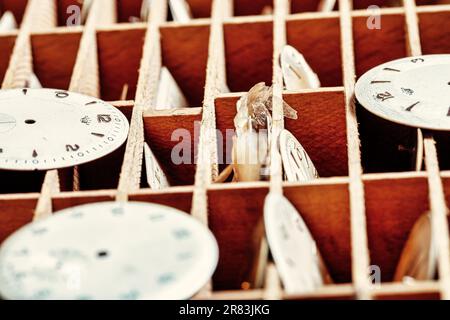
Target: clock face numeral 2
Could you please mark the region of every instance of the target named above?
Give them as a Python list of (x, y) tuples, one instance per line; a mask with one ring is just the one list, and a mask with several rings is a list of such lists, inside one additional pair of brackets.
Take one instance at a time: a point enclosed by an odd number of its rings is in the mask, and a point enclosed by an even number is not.
[(80, 146), (76, 144), (74, 145), (66, 145), (66, 151), (69, 152), (75, 152), (79, 150), (80, 148)]
[(380, 93), (376, 95), (377, 96), (375, 97), (383, 102), (389, 99), (395, 98), (394, 97), (391, 93), (387, 92), (383, 93)]

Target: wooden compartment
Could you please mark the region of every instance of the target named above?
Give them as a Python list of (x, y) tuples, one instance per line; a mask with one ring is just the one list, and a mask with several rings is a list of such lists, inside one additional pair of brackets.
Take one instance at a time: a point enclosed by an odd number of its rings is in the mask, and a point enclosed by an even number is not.
[(59, 30), (53, 34), (45, 33), (32, 35), (31, 39), (33, 56), (33, 70), (43, 87), (66, 90), (69, 89), (70, 83), (78, 52), (81, 36), (81, 31), (71, 31)]
[(338, 16), (326, 18), (293, 18), (287, 21), (287, 43), (301, 52), (312, 68), (318, 74), (322, 87), (331, 87), (342, 86), (343, 82), (342, 67), (342, 61), (340, 49), (340, 33), (339, 20)]
[[(450, 16), (448, 1), (419, 0), (400, 6), (394, 1), (339, 0), (334, 12), (317, 12), (319, 0), (235, 0), (232, 13), (225, 0), (188, 0), (195, 19), (187, 23), (172, 22), (165, 9), (167, 1), (153, 1), (150, 22), (130, 23), (130, 17), (140, 16), (142, 0), (117, 0), (109, 10), (93, 5), (87, 25), (65, 28), (67, 6), (77, 4), (76, 0), (56, 0), (56, 12), (49, 12), (51, 6), (27, 6), (31, 13), (24, 15), (26, 5), (35, 1), (0, 1), (0, 12), (11, 9), (21, 23), (21, 29), (0, 35), (0, 78), (5, 79), (3, 89), (11, 88), (14, 81), (8, 77), (32, 58), (34, 71), (45, 86), (76, 91), (101, 97), (117, 106), (130, 120), (130, 134), (126, 145), (108, 157), (73, 169), (60, 170), (60, 187), (56, 191), (43, 181), (51, 174), (45, 172), (27, 174), (0, 172), (0, 242), (16, 230), (37, 218), (44, 203), (49, 214), (79, 204), (128, 199), (167, 205), (191, 214), (208, 225), (218, 240), (220, 251), (219, 265), (212, 280), (213, 287), (201, 292), (196, 299), (257, 299), (275, 298), (292, 300), (355, 299), (450, 299), (450, 288), (446, 280), (450, 269), (449, 235), (446, 215), (450, 200), (450, 170), (449, 139), (446, 133), (434, 133), (434, 139), (425, 136), (425, 164), (421, 171), (413, 172), (410, 150), (416, 144), (416, 130), (387, 123), (369, 114), (352, 102), (354, 81), (368, 70), (384, 62), (414, 54), (450, 53), (448, 31)], [(278, 173), (261, 182), (212, 184), (213, 180), (229, 161), (230, 147), (221, 138), (233, 135), (236, 101), (258, 81), (274, 85), (275, 93), (298, 112), (299, 119), (276, 124), (277, 128), (290, 130), (308, 152), (319, 172), (320, 179), (303, 183), (286, 183)], [(279, 283), (267, 276), (262, 287), (248, 288), (250, 272), (256, 257), (255, 237), (263, 214), (264, 201), (269, 191), (278, 192), (280, 184), (283, 193), (298, 210), (311, 231), (335, 283), (306, 294), (287, 295)], [(438, 279), (410, 284), (392, 282), (395, 268), (409, 232), (419, 216), (429, 209), (439, 222), (432, 228), (439, 244)], [(282, 89), (278, 56), (283, 44), (290, 44), (302, 52), (320, 78), (323, 88), (290, 92)], [(188, 100), (190, 108), (154, 110), (162, 66), (168, 68)], [(142, 154), (144, 142), (148, 143), (169, 180), (171, 187), (161, 190), (150, 190), (146, 182), (146, 169)], [(371, 13), (365, 10), (371, 3), (380, 6), (381, 29), (367, 29), (367, 21)], [(371, 284), (367, 271), (371, 265), (381, 269), (381, 283)], [(43, 14), (57, 14), (59, 26), (39, 19)], [(187, 154), (174, 154), (183, 142)], [(273, 7), (273, 14), (262, 15), (264, 7)], [(275, 270), (270, 258), (264, 271)], [(274, 108), (274, 116), (280, 116), (279, 108)], [(73, 183), (78, 174), (79, 184)]]
[(143, 1), (144, 0), (116, 0), (117, 20), (120, 23), (127, 23), (132, 22), (132, 19), (141, 17), (141, 9)]
[(0, 14), (2, 14), (7, 11), (11, 11), (13, 13), (18, 24), (21, 24), (28, 2), (28, 0), (3, 0), (1, 1), (0, 2)]
[(9, 65), (11, 55), (13, 51), (15, 42), (16, 40), (16, 32), (13, 32), (13, 34), (8, 34), (0, 35), (0, 79), (3, 83), (3, 80)]
[(259, 82), (264, 82), (269, 85), (272, 79), (273, 59), (272, 55), (273, 51), (273, 25), (271, 21), (264, 21), (258, 22), (248, 21), (250, 22), (236, 23), (231, 22), (224, 24), (225, 59), (226, 65), (226, 77), (229, 88), (231, 92), (240, 92), (247, 91), (255, 84)]
[(190, 26), (178, 26), (168, 25), (160, 27), (161, 46), (162, 56), (162, 65), (167, 67), (187, 99), (190, 107), (200, 107), (203, 101), (206, 78), (206, 68), (208, 56), (208, 41), (210, 33), (209, 25), (201, 23)]
[[(145, 139), (158, 161), (172, 186), (189, 185), (194, 185), (194, 180), (196, 167), (201, 118), (201, 108), (191, 108), (165, 112), (162, 111), (144, 116), (144, 131)], [(144, 185), (148, 185), (145, 180)]]
[[(133, 99), (136, 93), (136, 89), (139, 67), (142, 56), (142, 52), (145, 34), (145, 30), (144, 25), (134, 24), (123, 28), (122, 26), (116, 29), (102, 30), (98, 31), (97, 38), (99, 66), (101, 93), (102, 99), (109, 101)], [(125, 92), (127, 96), (122, 96)]]

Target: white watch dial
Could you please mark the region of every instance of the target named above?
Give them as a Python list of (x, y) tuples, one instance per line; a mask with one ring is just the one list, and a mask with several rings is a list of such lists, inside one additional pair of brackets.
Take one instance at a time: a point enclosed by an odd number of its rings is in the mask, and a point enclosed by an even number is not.
[(283, 130), (280, 134), (280, 150), (283, 166), (287, 180), (290, 182), (301, 182), (313, 180), (319, 178), (318, 173), (312, 161), (306, 151), (297, 139), (287, 130)]
[(60, 90), (48, 89), (15, 89), (0, 91), (0, 170), (18, 170), (23, 171), (56, 169), (75, 166), (98, 159), (118, 149), (127, 139), (129, 124), (125, 116), (116, 108), (109, 104), (98, 99), (75, 93)]
[(26, 226), (11, 236), (0, 248), (0, 294), (5, 299), (110, 299), (114, 300), (155, 299), (186, 299), (191, 297), (206, 284), (215, 270), (218, 260), (218, 247), (215, 239), (211, 232), (199, 222), (187, 214), (172, 208), (149, 203), (133, 202), (126, 203), (107, 202), (80, 206), (64, 210), (45, 220)]
[(401, 124), (421, 128), (435, 130), (450, 130), (450, 55), (428, 55), (405, 58), (383, 64), (369, 71), (360, 78), (356, 85), (356, 97), (365, 109), (380, 117)]
[(319, 252), (315, 242), (303, 219), (293, 205), (283, 196), (276, 194), (269, 194), (265, 200), (264, 213), (265, 224), (267, 239), (278, 270), (285, 289), (288, 294), (295, 294), (311, 292), (323, 285), (325, 281), (322, 274), (321, 263)]

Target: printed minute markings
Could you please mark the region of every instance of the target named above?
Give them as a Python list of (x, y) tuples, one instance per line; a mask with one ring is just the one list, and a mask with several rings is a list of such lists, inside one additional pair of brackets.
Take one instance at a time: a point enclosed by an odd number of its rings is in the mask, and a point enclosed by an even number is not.
[(378, 80), (374, 80), (370, 82), (372, 83), (370, 84), (374, 84), (387, 83), (391, 83), (391, 81), (386, 81)]
[(421, 101), (417, 101), (417, 102), (413, 104), (404, 110), (407, 111), (411, 112), (413, 108), (419, 104), (420, 102)]
[(395, 72), (401, 72), (401, 70), (396, 69), (387, 67), (383, 69), (383, 70)]
[(102, 138), (106, 136), (104, 134), (92, 132), (91, 135)]

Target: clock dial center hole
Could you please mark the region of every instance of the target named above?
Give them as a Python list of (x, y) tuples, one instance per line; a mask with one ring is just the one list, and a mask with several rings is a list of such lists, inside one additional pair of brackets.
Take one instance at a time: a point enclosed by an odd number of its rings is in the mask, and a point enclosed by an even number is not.
[(36, 122), (36, 120), (32, 119), (29, 119), (25, 120), (25, 123), (31, 125), (35, 124)]

